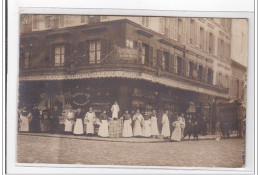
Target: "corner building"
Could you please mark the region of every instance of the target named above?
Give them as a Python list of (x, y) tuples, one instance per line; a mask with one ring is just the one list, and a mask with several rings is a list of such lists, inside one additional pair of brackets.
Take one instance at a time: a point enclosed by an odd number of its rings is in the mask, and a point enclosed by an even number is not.
[[(132, 111), (138, 109), (142, 111), (156, 109), (158, 113), (160, 122), (164, 110), (169, 110), (174, 118), (181, 112), (186, 112), (197, 116), (198, 120), (204, 115), (209, 120), (208, 131), (214, 134), (216, 122), (218, 118), (218, 103), (229, 101), (230, 54), (230, 43), (231, 35), (228, 28), (230, 21), (226, 19), (222, 21), (204, 18), (153, 18), (152, 22), (147, 18), (135, 18), (141, 21), (127, 19), (109, 20), (109, 16), (104, 22), (100, 16), (97, 20), (85, 24), (66, 27), (60, 27), (38, 30), (27, 30), (21, 33), (20, 46), (19, 106), (36, 104), (45, 105), (52, 109), (54, 104), (58, 104), (62, 107), (70, 106), (74, 108), (81, 107), (86, 111), (91, 105), (97, 114), (105, 110), (110, 111), (111, 106), (115, 100), (119, 102), (121, 115), (126, 110)], [(33, 23), (28, 22), (27, 28), (33, 27)], [(159, 27), (148, 28), (152, 24)], [(221, 23), (226, 24), (221, 27)]]

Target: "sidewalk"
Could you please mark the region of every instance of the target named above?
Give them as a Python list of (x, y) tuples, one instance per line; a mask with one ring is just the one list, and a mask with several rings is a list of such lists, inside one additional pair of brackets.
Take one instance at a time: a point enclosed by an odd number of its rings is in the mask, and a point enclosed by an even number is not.
[[(91, 137), (83, 136), (79, 136), (60, 134), (41, 133), (18, 133), (18, 135), (38, 136), (43, 137), (49, 137), (60, 138), (77, 139), (86, 140), (99, 141), (116, 142), (120, 142), (139, 143), (155, 143), (168, 142), (171, 140), (160, 138), (155, 139), (153, 138), (134, 138), (136, 137), (128, 138), (104, 138), (96, 136)], [(218, 137), (215, 135), (211, 135), (203, 136), (199, 135), (199, 140), (214, 140)], [(232, 134), (231, 133), (230, 138), (237, 138), (236, 134)], [(182, 140), (185, 141), (189, 141), (188, 137), (187, 136)], [(193, 141), (194, 140), (192, 136), (190, 140), (191, 141)]]

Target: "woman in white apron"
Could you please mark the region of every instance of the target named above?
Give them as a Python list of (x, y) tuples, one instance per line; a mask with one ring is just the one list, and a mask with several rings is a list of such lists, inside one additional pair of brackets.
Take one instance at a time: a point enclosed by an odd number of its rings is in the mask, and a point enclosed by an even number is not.
[(133, 117), (134, 125), (133, 131), (133, 135), (136, 137), (141, 137), (142, 135), (142, 127), (143, 123), (142, 125), (144, 119), (142, 115), (140, 113), (139, 108), (136, 113)]
[(131, 137), (133, 136), (132, 125), (131, 115), (127, 112), (129, 111), (125, 111), (125, 114), (123, 116), (124, 122), (123, 126), (122, 137)]
[(78, 107), (77, 112), (75, 115), (75, 121), (76, 119), (75, 123), (76, 122), (74, 126), (74, 129), (73, 134), (76, 135), (83, 135), (84, 133), (83, 127), (83, 123), (82, 120), (84, 116), (82, 112), (81, 113), (81, 108), (79, 108)]
[(169, 122), (168, 111), (167, 111), (163, 114), (162, 119), (162, 125), (163, 123), (161, 135), (163, 135), (165, 139), (166, 138), (169, 138), (170, 136), (170, 127)]
[(89, 112), (87, 112), (84, 119), (84, 123), (86, 124), (86, 134), (89, 135), (94, 135), (94, 124), (96, 119), (95, 112), (94, 113), (91, 106), (89, 109)]
[(20, 116), (20, 131), (23, 132), (29, 132), (29, 120), (31, 116), (31, 115), (27, 109), (26, 108), (25, 106), (24, 109), (21, 111)]
[(75, 115), (74, 114), (72, 110), (69, 110), (67, 113), (66, 119), (65, 122), (65, 130), (64, 130), (66, 134), (69, 134), (73, 132), (73, 125), (74, 121), (73, 123)]
[(151, 134), (153, 138), (154, 138), (159, 135), (159, 132), (157, 120), (156, 112), (154, 109), (151, 116)]
[(179, 141), (177, 142), (181, 141), (182, 136), (181, 127), (183, 127), (182, 124), (183, 126), (182, 120), (181, 122), (180, 116), (177, 121), (173, 122), (172, 124), (175, 128), (172, 134), (171, 139), (173, 141)]
[(145, 112), (143, 123), (143, 127), (142, 130), (143, 128), (142, 132), (142, 136), (147, 138), (151, 137), (151, 127), (150, 129), (151, 124), (150, 115), (149, 117), (148, 112)]
[(100, 115), (100, 124), (98, 134), (100, 137), (107, 137), (109, 136), (108, 131), (108, 124), (106, 111), (102, 111), (104, 112)]

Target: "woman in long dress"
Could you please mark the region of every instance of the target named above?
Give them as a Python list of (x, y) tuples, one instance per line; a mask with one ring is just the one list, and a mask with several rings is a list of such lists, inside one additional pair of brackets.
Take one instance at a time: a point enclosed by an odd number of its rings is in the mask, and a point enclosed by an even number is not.
[(153, 138), (154, 138), (159, 135), (159, 132), (157, 120), (156, 112), (154, 109), (151, 116), (151, 134)]
[(107, 137), (109, 136), (108, 129), (109, 124), (108, 124), (106, 111), (102, 111), (104, 112), (100, 115), (100, 124), (98, 134), (100, 137)]
[(142, 124), (144, 119), (142, 115), (140, 113), (139, 108), (136, 113), (133, 117), (134, 125), (133, 131), (133, 135), (136, 137), (141, 137), (142, 135)]
[(76, 135), (83, 135), (84, 133), (83, 127), (83, 123), (82, 121), (84, 116), (82, 112), (81, 113), (81, 108), (79, 108), (78, 107), (77, 112), (75, 115), (75, 120), (76, 120), (75, 122), (73, 134)]
[(183, 125), (181, 121), (180, 120), (182, 119), (178, 118), (179, 119), (171, 124), (175, 127), (175, 128), (172, 134), (171, 139), (173, 141), (181, 141), (182, 134), (181, 136), (182, 133), (181, 132), (181, 125)]
[(27, 109), (28, 108), (24, 107), (20, 114), (20, 131), (23, 132), (29, 132), (29, 120), (31, 116), (31, 115)]
[(162, 125), (163, 123), (161, 135), (163, 135), (165, 139), (166, 138), (169, 138), (170, 136), (170, 127), (169, 122), (168, 111), (167, 111), (163, 114), (162, 119)]
[(132, 137), (133, 135), (132, 126), (132, 122), (131, 115), (127, 112), (129, 111), (125, 111), (125, 114), (123, 116), (124, 121), (122, 133), (122, 137)]
[(142, 136), (147, 138), (151, 137), (151, 127), (150, 129), (151, 123), (150, 116), (149, 116), (147, 111), (146, 111), (144, 116), (142, 132), (143, 133)]
[(180, 120), (178, 121), (180, 121), (182, 125), (181, 130), (181, 137), (184, 138), (184, 135), (185, 125), (186, 127), (185, 120), (183, 112), (179, 118)]
[(92, 107), (90, 107), (89, 110), (90, 111), (86, 113), (85, 117), (84, 122), (86, 125), (86, 134), (90, 136), (93, 136), (94, 134), (94, 124), (96, 120), (96, 116), (94, 110), (93, 112)]
[(74, 114), (72, 110), (69, 110), (67, 113), (65, 121), (65, 131), (64, 129), (65, 133), (66, 134), (71, 134), (73, 131), (73, 123), (75, 115)]

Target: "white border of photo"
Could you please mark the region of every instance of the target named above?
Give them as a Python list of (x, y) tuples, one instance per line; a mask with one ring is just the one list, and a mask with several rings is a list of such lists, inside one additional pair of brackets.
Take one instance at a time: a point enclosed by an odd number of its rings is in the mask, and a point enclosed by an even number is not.
[[(140, 0), (123, 1), (117, 0), (108, 1), (104, 0), (76, 0), (47, 0), (43, 1), (39, 0), (8, 0), (8, 51), (7, 98), (6, 149), (6, 160), (7, 174), (88, 174), (106, 174), (110, 173), (117, 174), (174, 174), (172, 173), (184, 174), (252, 174), (255, 169), (254, 163), (255, 145), (255, 129), (256, 125), (255, 120), (255, 104), (253, 99), (255, 98), (254, 90), (255, 84), (254, 76), (255, 72), (254, 57), (254, 0), (231, 0), (227, 1), (223, 0), (214, 1), (204, 0), (162, 0), (158, 1)], [(44, 14), (76, 14), (99, 15), (110, 15), (163, 16), (203, 17), (249, 18), (249, 55), (248, 60), (247, 107), (246, 166), (243, 168), (213, 168), (185, 167), (145, 166), (113, 166), (91, 165), (87, 165), (41, 164), (34, 164), (16, 163), (17, 149), (17, 128), (16, 123), (17, 118), (18, 82), (19, 66), (18, 62), (19, 58), (19, 16), (21, 13)]]

